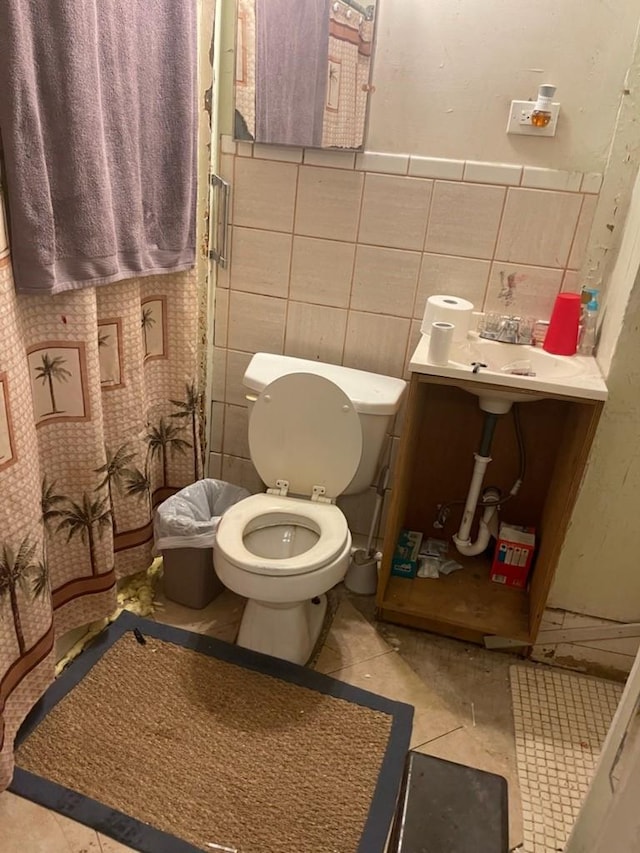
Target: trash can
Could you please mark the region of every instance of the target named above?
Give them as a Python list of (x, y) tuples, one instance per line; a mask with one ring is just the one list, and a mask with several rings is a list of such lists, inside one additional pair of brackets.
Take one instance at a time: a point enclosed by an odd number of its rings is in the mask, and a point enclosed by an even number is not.
[(179, 491), (157, 507), (154, 523), (155, 550), (162, 555), (164, 570), (164, 590), (167, 598), (190, 608), (201, 609), (211, 602), (224, 588), (214, 569), (213, 558), (213, 549), (215, 534), (220, 518), (226, 510), (251, 494), (245, 489), (219, 480), (202, 479)]

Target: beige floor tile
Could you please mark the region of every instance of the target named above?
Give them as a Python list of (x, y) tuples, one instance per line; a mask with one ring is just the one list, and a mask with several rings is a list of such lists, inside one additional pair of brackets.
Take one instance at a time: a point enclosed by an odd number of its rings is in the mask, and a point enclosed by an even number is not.
[(101, 853), (99, 840), (95, 831), (36, 804), (5, 791), (0, 796), (0, 848), (3, 853)]
[(375, 629), (353, 606), (348, 600), (343, 599), (339, 605), (328, 635), (318, 660), (314, 668), (323, 673), (332, 674), (345, 667), (387, 653), (392, 650)]
[(490, 742), (483, 746), (474, 730), (464, 726), (417, 748), (419, 752), (503, 776), (507, 780), (509, 800), (509, 827), (510, 847), (520, 843), (523, 837), (522, 811), (520, 801), (517, 769), (509, 755), (502, 752), (494, 753)]
[(396, 652), (392, 651), (385, 654), (379, 655), (366, 661), (351, 665), (332, 673), (332, 676), (347, 683), (392, 699), (414, 705), (414, 716), (411, 746), (422, 744), (458, 728), (462, 721), (416, 674)]
[(216, 637), (230, 641), (234, 641), (238, 624), (244, 608), (245, 600), (228, 590), (224, 591), (207, 606), (201, 610), (196, 610), (182, 606), (165, 598), (161, 589), (157, 592), (154, 604), (155, 608), (154, 619), (159, 622), (183, 629)]

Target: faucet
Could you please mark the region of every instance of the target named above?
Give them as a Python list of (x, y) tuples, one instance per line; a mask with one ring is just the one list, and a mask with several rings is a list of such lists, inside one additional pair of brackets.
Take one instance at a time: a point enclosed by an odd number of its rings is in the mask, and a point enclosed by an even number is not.
[(531, 345), (533, 341), (533, 323), (529, 320), (524, 320), (518, 316), (489, 314), (484, 317), (479, 333), (479, 337), (505, 343)]

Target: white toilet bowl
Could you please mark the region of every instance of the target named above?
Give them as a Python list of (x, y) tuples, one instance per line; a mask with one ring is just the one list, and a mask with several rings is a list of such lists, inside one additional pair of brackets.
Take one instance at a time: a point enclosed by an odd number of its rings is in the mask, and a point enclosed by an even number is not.
[(352, 540), (345, 517), (334, 501), (354, 483), (358, 492), (368, 487), (390, 418), (397, 409), (405, 382), (336, 366), (259, 353), (251, 361), (244, 380), (257, 394), (248, 398), (252, 404), (249, 422), (249, 446), (252, 460), (268, 491), (245, 499), (224, 513), (216, 532), (214, 560), (218, 577), (228, 588), (248, 599), (237, 639), (239, 645), (300, 664), (308, 662), (319, 636), (327, 606), (326, 593), (344, 578), (348, 566)]
[(334, 504), (313, 503), (308, 500), (259, 493), (242, 501), (226, 513), (217, 534), (215, 556), (216, 570), (221, 581), (231, 590), (249, 599), (243, 618), (237, 642), (242, 646), (298, 663), (305, 663), (312, 653), (326, 610), (326, 592), (343, 579), (348, 566), (351, 546), (351, 537), (344, 515)]

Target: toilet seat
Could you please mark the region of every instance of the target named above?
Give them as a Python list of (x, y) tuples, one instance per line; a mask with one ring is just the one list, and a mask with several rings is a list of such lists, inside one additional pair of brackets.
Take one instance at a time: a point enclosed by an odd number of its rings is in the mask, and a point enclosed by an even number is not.
[[(248, 497), (232, 507), (224, 514), (216, 533), (216, 548), (222, 552), (227, 560), (246, 572), (260, 575), (287, 576), (306, 574), (328, 564), (343, 550), (349, 534), (346, 519), (340, 509), (333, 504), (264, 493)], [(254, 554), (245, 546), (244, 537), (251, 525), (268, 526), (270, 522), (278, 525), (291, 524), (307, 527), (317, 532), (318, 540), (311, 548), (296, 556), (272, 559)]]
[(281, 490), (281, 484), (286, 483), (285, 490), (306, 497), (321, 495), (329, 499), (336, 499), (350, 483), (359, 466), (363, 448), (363, 439), (360, 418), (348, 396), (333, 382), (322, 376), (305, 373), (290, 373), (276, 379), (264, 388), (255, 401), (250, 415), (248, 435), (251, 458), (259, 475), (268, 488)]

